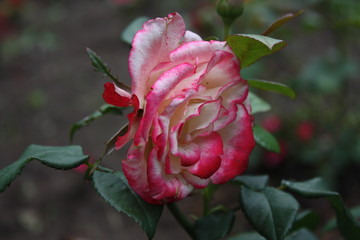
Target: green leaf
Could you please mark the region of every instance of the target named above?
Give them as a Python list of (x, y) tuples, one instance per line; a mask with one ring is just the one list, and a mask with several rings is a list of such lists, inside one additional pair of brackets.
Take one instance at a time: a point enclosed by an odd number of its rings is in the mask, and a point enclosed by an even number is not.
[(242, 175), (234, 178), (234, 179), (230, 181), (234, 183), (239, 183), (250, 189), (259, 191), (265, 189), (268, 183), (269, 177), (268, 175), (260, 175), (256, 176), (248, 175)]
[(225, 236), (231, 231), (234, 221), (235, 216), (233, 211), (228, 211), (226, 212), (222, 212), (214, 214), (208, 215), (202, 218), (196, 220), (194, 224), (194, 228), (196, 236), (195, 240), (216, 240), (221, 238)]
[(320, 217), (314, 211), (308, 210), (306, 210), (301, 212), (297, 215), (296, 220), (293, 226), (292, 231), (295, 231), (300, 229), (303, 228), (311, 229), (312, 230), (316, 228), (320, 221)]
[(101, 58), (92, 50), (90, 48), (86, 48), (86, 50), (91, 61), (96, 71), (101, 72), (108, 76), (112, 79), (117, 81), (117, 78), (113, 76), (110, 72), (110, 70), (107, 66), (107, 64), (103, 62)]
[(255, 80), (251, 79), (253, 80), (247, 80), (250, 87), (258, 88), (258, 89), (275, 92), (286, 96), (292, 99), (293, 99), (296, 97), (296, 93), (289, 87), (285, 85), (280, 83), (262, 80)]
[(261, 98), (259, 97), (255, 94), (251, 92), (249, 92), (249, 97), (251, 105), (252, 110), (252, 114), (269, 111), (271, 108), (270, 104)]
[(118, 132), (113, 135), (106, 143), (105, 152), (104, 150), (104, 155), (108, 155), (109, 154), (114, 150), (116, 146), (116, 142), (118, 138), (118, 137), (123, 136), (127, 133), (128, 129), (128, 123), (123, 126), (123, 127), (118, 130)]
[[(318, 238), (312, 233), (309, 230), (305, 229), (300, 229), (299, 231), (293, 232), (284, 238), (286, 240), (318, 240)], [(227, 239), (228, 240), (267, 240), (256, 232), (247, 232), (249, 233), (244, 233), (233, 236)]]
[(226, 240), (267, 240), (259, 234), (255, 232), (248, 232), (246, 233), (242, 233), (231, 237)]
[(124, 30), (121, 35), (121, 39), (126, 43), (130, 44), (131, 45), (134, 36), (138, 30), (142, 29), (142, 25), (151, 18), (145, 17), (138, 17), (129, 24)]
[(308, 230), (303, 228), (297, 231), (293, 232), (286, 237), (285, 240), (318, 240), (318, 239), (313, 233)]
[(263, 128), (257, 125), (256, 124), (253, 128), (253, 132), (255, 140), (259, 145), (270, 151), (277, 152), (275, 153), (280, 153), (280, 146), (278, 142), (274, 136), (269, 132)]
[[(329, 220), (325, 226), (324, 225), (323, 231), (329, 231), (335, 228), (336, 228), (336, 220), (337, 219), (333, 218)], [(350, 213), (357, 219), (360, 220), (360, 206), (355, 207), (350, 209)]]
[(315, 178), (310, 180), (302, 182), (282, 181), (282, 186), (285, 187), (291, 191), (296, 193), (303, 197), (310, 198), (314, 198), (325, 197), (330, 203), (335, 211), (337, 219), (337, 223), (340, 231), (344, 238), (349, 240), (354, 239), (360, 239), (360, 224), (345, 206), (343, 201), (341, 197), (338, 192), (329, 191), (322, 179), (318, 178)]
[(143, 200), (130, 188), (124, 175), (120, 172), (112, 173), (108, 173), (97, 171), (95, 171), (93, 177), (94, 186), (97, 191), (104, 199), (107, 202), (118, 211), (124, 213), (134, 220), (139, 223), (142, 228), (145, 232), (149, 239), (152, 239), (155, 233), (157, 225), (162, 213), (163, 205), (153, 205), (148, 203)]
[(300, 15), (305, 11), (303, 10), (301, 10), (295, 13), (290, 13), (286, 14), (273, 22), (262, 34), (263, 35), (268, 35), (279, 28), (286, 23), (296, 17)]
[(274, 53), (285, 47), (287, 45), (284, 41), (264, 36), (259, 35), (247, 34), (240, 34), (236, 35), (231, 35), (226, 38), (226, 41), (240, 61), (242, 69), (254, 63), (258, 60), (263, 57)]
[(330, 191), (322, 179), (318, 177), (307, 181), (299, 182), (298, 182), (283, 180), (282, 182), (282, 186), (304, 197), (310, 198), (323, 197), (337, 195), (339, 194), (331, 191)]
[(30, 145), (26, 149), (22, 155), (17, 161), (6, 167), (0, 170), (0, 192), (3, 192), (11, 183), (17, 175), (19, 175), (26, 164), (35, 159), (48, 166), (57, 169), (62, 169), (64, 170), (74, 168), (85, 162), (88, 158), (88, 156), (84, 155), (80, 146), (52, 146)]
[(86, 48), (86, 50), (91, 61), (96, 71), (101, 72), (107, 76), (120, 88), (124, 90), (129, 91), (131, 90), (130, 87), (122, 83), (113, 75), (112, 75), (111, 71), (107, 66), (107, 64), (103, 62), (101, 58), (92, 50), (90, 48)]
[(73, 140), (74, 134), (81, 128), (86, 126), (88, 125), (95, 120), (105, 115), (110, 113), (117, 114), (122, 114), (122, 109), (119, 107), (107, 104), (104, 104), (97, 110), (90, 115), (86, 117), (72, 125), (69, 136), (71, 143)]
[(259, 192), (251, 190), (245, 187), (241, 187), (240, 202), (245, 215), (254, 228), (267, 239), (272, 240), (278, 240), (283, 239), (291, 228), (296, 216), (299, 206), (298, 202), (289, 194), (271, 187), (266, 188), (264, 191)]

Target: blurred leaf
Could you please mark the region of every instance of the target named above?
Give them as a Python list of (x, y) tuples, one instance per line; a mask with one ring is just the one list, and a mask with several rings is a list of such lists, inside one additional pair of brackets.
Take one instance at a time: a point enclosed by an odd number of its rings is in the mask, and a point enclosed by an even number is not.
[(252, 65), (240, 70), (241, 77), (244, 79), (251, 79), (258, 75), (259, 73), (266, 72), (266, 64), (262, 61), (258, 61)]
[(264, 191), (259, 192), (251, 190), (245, 187), (241, 187), (240, 202), (246, 217), (254, 228), (267, 239), (272, 240), (278, 240), (283, 239), (291, 228), (296, 216), (299, 206), (298, 202), (289, 194), (268, 186)]
[[(336, 228), (336, 220), (337, 219), (333, 218), (332, 219), (328, 221), (326, 225), (324, 226), (323, 231), (329, 231), (335, 228)], [(357, 219), (359, 220), (360, 218), (360, 206), (355, 207), (350, 209), (350, 213)]]
[(320, 218), (314, 211), (310, 210), (306, 210), (299, 213), (298, 214), (296, 218), (296, 220), (293, 226), (292, 231), (294, 231), (298, 230), (302, 228), (306, 228), (312, 230), (316, 228), (320, 221)]
[(306, 9), (306, 13), (302, 16), (301, 21), (302, 28), (305, 30), (318, 30), (322, 28), (326, 25), (325, 20), (325, 16), (324, 16), (320, 13), (311, 9)]
[(234, 183), (239, 183), (250, 189), (259, 191), (265, 189), (268, 183), (269, 176), (267, 175), (260, 175), (256, 176), (250, 175), (242, 175), (234, 178), (234, 179), (230, 181)]
[(300, 15), (305, 11), (303, 10), (301, 10), (295, 13), (290, 13), (286, 14), (273, 22), (262, 34), (263, 35), (268, 35), (279, 28), (292, 19)]
[(252, 114), (269, 111), (271, 108), (270, 104), (261, 98), (259, 97), (255, 94), (251, 92), (249, 92), (249, 97), (252, 110)]
[(121, 172), (112, 173), (108, 173), (97, 171), (95, 171), (93, 177), (94, 186), (100, 196), (102, 196), (107, 203), (108, 203), (118, 211), (124, 213), (134, 220), (138, 222), (150, 240), (152, 239), (155, 233), (157, 225), (162, 213), (163, 205), (156, 205), (150, 204), (141, 199), (129, 186), (125, 177)]
[(247, 34), (240, 34), (236, 35), (231, 35), (226, 38), (227, 43), (232, 49), (240, 61), (242, 69), (254, 63), (258, 60), (263, 57), (274, 53), (285, 47), (287, 45), (284, 41), (264, 36), (259, 35)]
[(143, 17), (139, 17), (132, 21), (124, 30), (121, 35), (121, 38), (124, 42), (129, 44), (130, 46), (132, 43), (133, 38), (137, 31), (138, 31), (143, 28), (142, 27), (143, 24), (151, 18), (141, 16)]
[(95, 120), (105, 115), (110, 113), (117, 114), (122, 114), (122, 109), (119, 107), (107, 104), (105, 104), (100, 107), (100, 108), (90, 115), (86, 117), (72, 125), (69, 136), (71, 143), (73, 140), (74, 134), (81, 128), (88, 125)]
[[(318, 240), (318, 239), (313, 233), (306, 229), (300, 229), (300, 230), (290, 233), (289, 235), (284, 238), (284, 240)], [(229, 238), (226, 240), (267, 240), (256, 232), (250, 232), (248, 233), (243, 233)]]
[(46, 104), (47, 100), (47, 96), (44, 90), (40, 89), (35, 89), (34, 91), (30, 92), (28, 96), (27, 95), (27, 100), (30, 106), (35, 109), (38, 109), (42, 107)]
[(84, 155), (80, 146), (52, 146), (30, 145), (26, 149), (22, 155), (17, 161), (6, 167), (0, 170), (0, 192), (3, 192), (11, 183), (17, 175), (19, 175), (26, 164), (35, 159), (39, 161), (43, 164), (56, 169), (60, 169), (65, 170), (74, 168), (85, 162), (88, 158), (88, 156)]
[(194, 224), (194, 226), (196, 237), (197, 240), (216, 240), (221, 238), (227, 235), (231, 230), (233, 226), (235, 216), (233, 211), (226, 211), (228, 212), (223, 212), (211, 214), (196, 220)]
[(293, 232), (286, 237), (285, 236), (285, 240), (318, 240), (318, 239), (313, 233), (308, 230), (303, 228), (297, 231)]
[(231, 237), (226, 240), (267, 240), (259, 234), (255, 232), (248, 232), (246, 233), (242, 233)]
[(275, 153), (280, 153), (280, 146), (278, 142), (274, 136), (269, 132), (263, 128), (257, 125), (256, 124), (253, 128), (253, 132), (256, 143), (263, 147), (264, 148), (270, 151), (277, 152)]
[(262, 80), (247, 80), (249, 85), (249, 86), (263, 90), (275, 92), (282, 94), (291, 98), (294, 99), (296, 96), (295, 92), (289, 87), (285, 85), (280, 83)]
[(339, 194), (340, 193), (329, 191), (322, 179), (318, 178), (315, 178), (310, 180), (302, 182), (282, 181), (282, 186), (304, 197), (309, 198), (314, 198), (325, 197), (331, 204), (336, 213), (338, 226), (341, 233), (345, 239), (360, 239), (360, 225), (358, 221), (354, 217), (345, 206), (342, 199)]
[(302, 70), (299, 75), (299, 78), (294, 81), (294, 87), (302, 88), (302, 91), (310, 92), (311, 93), (316, 92), (322, 94), (337, 94), (346, 86), (345, 82), (350, 78), (356, 78), (359, 74), (358, 62), (350, 57), (342, 54), (340, 50), (331, 48), (327, 52), (320, 56), (313, 57), (304, 65)]

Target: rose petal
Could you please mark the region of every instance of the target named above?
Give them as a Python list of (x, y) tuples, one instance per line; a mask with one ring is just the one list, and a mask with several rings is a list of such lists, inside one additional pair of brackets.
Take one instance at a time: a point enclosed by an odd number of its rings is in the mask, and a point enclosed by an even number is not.
[(183, 40), (183, 44), (184, 43), (195, 41), (201, 41), (202, 39), (199, 35), (191, 31), (188, 31), (188, 29), (185, 33)]
[(158, 200), (164, 203), (168, 202), (172, 202), (176, 200), (179, 200), (185, 197), (192, 191), (194, 187), (185, 180), (180, 174), (174, 175), (169, 175), (165, 173), (163, 164), (159, 162), (157, 158), (156, 149), (153, 149), (150, 154), (148, 164), (148, 174), (149, 188), (153, 199)]
[(224, 183), (230, 180), (236, 176), (240, 174), (247, 168), (248, 162), (249, 157), (252, 150), (255, 145), (252, 129), (253, 117), (249, 115), (244, 106), (239, 104), (238, 107), (236, 120), (224, 128), (219, 131), (223, 141), (224, 147), (224, 153), (221, 158), (222, 158), (221, 165), (215, 174), (211, 176), (212, 183), (219, 184)]
[(183, 166), (190, 166), (194, 164), (198, 161), (199, 161), (201, 154), (201, 150), (197, 143), (184, 143), (183, 144), (179, 144), (176, 149), (177, 149), (177, 152), (173, 151), (173, 154), (179, 157), (180, 157), (182, 167)]
[(122, 169), (124, 174), (127, 179), (130, 186), (141, 198), (150, 203), (155, 204), (160, 204), (160, 202), (156, 200), (152, 199), (149, 189), (149, 185), (147, 175), (147, 159), (149, 154), (145, 150), (145, 146), (136, 146), (132, 145), (129, 149), (127, 159), (122, 161)]
[(169, 61), (169, 52), (178, 47), (185, 33), (185, 25), (181, 16), (177, 13), (169, 14), (167, 18), (158, 18), (148, 21), (143, 25), (143, 29), (137, 32), (133, 39), (132, 48), (129, 58), (129, 70), (132, 80), (132, 92), (139, 97), (140, 105), (141, 109), (144, 103), (144, 98), (147, 93), (147, 86), (146, 82), (148, 79), (149, 74), (157, 64)]
[(201, 154), (199, 161), (194, 165), (188, 168), (188, 171), (194, 175), (203, 179), (211, 177), (219, 168), (221, 164), (221, 159), (220, 155), (224, 154), (223, 149), (223, 141), (221, 137), (218, 133), (214, 132), (210, 135), (205, 137), (198, 137), (195, 141), (199, 147)]
[(169, 154), (166, 156), (165, 165), (165, 170), (166, 174), (180, 174), (183, 169), (183, 167), (181, 165), (181, 161), (180, 157), (175, 156), (171, 154)]
[(132, 139), (133, 139), (140, 123), (141, 117), (141, 111), (139, 111), (139, 103), (138, 99), (136, 95), (133, 95), (132, 100), (132, 104), (133, 102), (134, 109), (132, 113), (128, 114), (128, 121), (129, 119), (128, 129), (124, 136), (120, 136), (118, 137), (116, 142), (115, 144), (115, 148), (116, 150), (120, 149), (128, 142)]
[(205, 188), (209, 183), (211, 181), (208, 179), (203, 179), (191, 174), (192, 173), (186, 172), (188, 171), (184, 171), (180, 174), (182, 174), (186, 181), (187, 181), (196, 188), (199, 189)]
[(125, 107), (130, 105), (131, 103), (131, 95), (125, 91), (117, 87), (114, 83), (108, 82), (107, 81), (104, 85), (104, 90), (103, 97), (106, 102), (112, 105), (120, 107)]
[[(185, 94), (172, 99), (171, 103), (169, 104), (158, 118), (154, 119), (154, 122), (158, 122), (161, 129), (162, 134), (158, 136), (155, 142), (156, 145), (159, 149), (158, 154), (159, 152), (158, 159), (164, 159), (165, 155), (168, 150), (168, 143), (170, 143), (170, 148), (171, 150), (172, 139), (171, 141), (172, 135), (177, 135), (172, 132), (178, 132), (179, 130), (178, 128), (181, 126), (184, 120), (184, 112), (187, 106), (188, 99), (197, 92), (193, 89), (189, 89)], [(174, 143), (177, 149), (178, 142), (176, 138)], [(171, 133), (170, 131), (171, 128)]]
[(170, 58), (172, 62), (176, 62), (178, 63), (185, 62), (194, 63), (192, 64), (207, 62), (212, 58), (214, 51), (221, 50), (231, 52), (231, 50), (227, 45), (226, 47), (226, 42), (212, 41), (196, 41), (194, 42), (190, 42), (182, 45), (170, 53)]
[(146, 106), (144, 116), (142, 120), (135, 138), (135, 144), (138, 145), (142, 141), (147, 141), (149, 134), (150, 129), (152, 125), (153, 119), (157, 116), (160, 105), (166, 96), (173, 87), (179, 82), (186, 78), (192, 73), (194, 72), (194, 66), (188, 63), (184, 63), (173, 68), (168, 71), (163, 73), (160, 77), (155, 83), (152, 90), (146, 97)]
[(218, 50), (214, 52), (207, 66), (206, 73), (200, 83), (207, 88), (205, 89), (209, 89), (223, 86), (230, 82), (237, 80), (240, 80), (240, 74), (239, 76), (240, 69), (238, 61), (233, 54), (225, 51)]
[(221, 103), (219, 99), (214, 101), (209, 101), (202, 104), (199, 107), (195, 113), (187, 119), (186, 124), (186, 128), (192, 131), (193, 131), (206, 128), (217, 119), (220, 112), (221, 107)]

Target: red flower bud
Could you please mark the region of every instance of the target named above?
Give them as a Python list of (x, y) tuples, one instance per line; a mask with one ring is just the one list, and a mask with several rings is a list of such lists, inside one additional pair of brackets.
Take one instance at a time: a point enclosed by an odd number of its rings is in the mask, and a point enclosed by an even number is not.
[(268, 131), (272, 133), (279, 131), (282, 125), (282, 121), (281, 120), (278, 116), (274, 115), (273, 115), (266, 117), (262, 122), (262, 126)]
[(299, 124), (298, 125), (296, 129), (296, 134), (299, 139), (304, 141), (308, 141), (313, 137), (314, 131), (314, 125), (313, 123), (308, 121), (304, 121)]

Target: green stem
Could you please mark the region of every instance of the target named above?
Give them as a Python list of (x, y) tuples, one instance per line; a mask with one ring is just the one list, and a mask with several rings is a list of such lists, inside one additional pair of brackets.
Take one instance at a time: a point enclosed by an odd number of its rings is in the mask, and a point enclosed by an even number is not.
[(209, 214), (210, 208), (210, 199), (208, 194), (204, 193), (203, 196), (203, 216), (205, 216)]
[(228, 18), (223, 18), (224, 28), (224, 40), (226, 40), (226, 39), (231, 33), (232, 23), (233, 25), (234, 20), (226, 19)]
[(226, 40), (227, 36), (229, 36), (231, 32), (231, 25), (224, 24), (224, 40)]
[(170, 204), (166, 204), (168, 208), (173, 215), (177, 221), (191, 237), (193, 239), (195, 239), (195, 233), (192, 225), (179, 209), (177, 205), (174, 203), (168, 203)]

